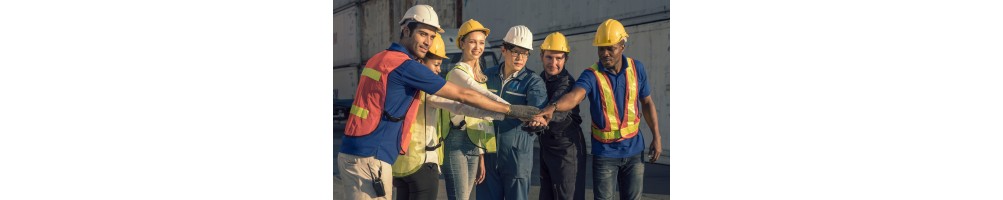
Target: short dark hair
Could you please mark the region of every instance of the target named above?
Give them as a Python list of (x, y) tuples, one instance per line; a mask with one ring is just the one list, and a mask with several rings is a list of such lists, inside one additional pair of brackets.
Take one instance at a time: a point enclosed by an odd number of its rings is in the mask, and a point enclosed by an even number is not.
[(503, 47), (506, 51), (507, 50), (511, 51), (515, 46), (516, 45), (506, 42), (503, 43)]
[[(414, 34), (415, 28), (418, 26), (418, 22), (411, 20), (409, 20), (406, 25), (407, 28), (410, 32), (410, 34)], [(402, 29), (400, 33), (399, 39), (402, 39), (404, 35), (404, 33)]]
[[(510, 51), (515, 48), (517, 47), (521, 48), (523, 47), (520, 47), (514, 44), (506, 42), (503, 42), (503, 48), (506, 50)], [(522, 48), (528, 50), (530, 49)]]

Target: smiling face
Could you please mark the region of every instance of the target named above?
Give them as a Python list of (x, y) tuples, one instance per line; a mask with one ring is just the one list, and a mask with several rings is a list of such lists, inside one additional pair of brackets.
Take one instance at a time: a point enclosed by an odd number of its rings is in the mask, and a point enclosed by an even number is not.
[(429, 69), (436, 74), (438, 74), (441, 72), (441, 68), (442, 60), (444, 59), (434, 56), (430, 56), (419, 60), (419, 64), (420, 63), (424, 65)]
[(558, 51), (544, 50), (541, 56), (544, 70), (548, 75), (556, 75), (560, 73), (563, 69), (565, 64), (566, 58), (566, 53)]
[(401, 40), (401, 44), (409, 51), (419, 58), (424, 58), (428, 52), (433, 40), (436, 36), (435, 32), (437, 29), (429, 25), (418, 23), (412, 31), (406, 26), (401, 30), (404, 35)]
[(622, 54), (625, 48), (624, 42), (621, 41), (620, 43), (610, 46), (601, 46), (597, 47), (598, 51), (599, 60), (603, 65), (604, 67), (609, 68), (614, 68), (621, 63), (622, 58)]
[(464, 59), (465, 60), (480, 58), (484, 51), (485, 43), (486, 36), (483, 31), (474, 31), (466, 34), (463, 38), (461, 45), (461, 47)]

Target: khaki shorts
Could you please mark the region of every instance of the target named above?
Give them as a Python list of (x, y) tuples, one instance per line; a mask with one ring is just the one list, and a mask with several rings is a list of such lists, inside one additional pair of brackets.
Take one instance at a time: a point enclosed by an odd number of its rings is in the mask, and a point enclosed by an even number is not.
[[(368, 157), (361, 157), (349, 154), (339, 153), (338, 158), (338, 165), (345, 195), (343, 199), (383, 199), (387, 200), (392, 199), (393, 188), (392, 173), (392, 167), (389, 163), (379, 160), (372, 156)], [(377, 197), (373, 185), (373, 178), (370, 173), (375, 174), (383, 181), (384, 190), (386, 195), (382, 197)], [(382, 174), (378, 174), (381, 168), (382, 166)]]

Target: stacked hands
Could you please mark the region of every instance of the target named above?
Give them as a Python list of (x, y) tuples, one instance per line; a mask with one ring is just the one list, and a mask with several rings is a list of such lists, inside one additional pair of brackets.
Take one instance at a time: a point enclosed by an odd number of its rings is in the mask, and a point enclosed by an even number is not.
[[(550, 120), (563, 120), (563, 114), (555, 116), (554, 113), (557, 107), (551, 106), (546, 107), (542, 110), (532, 106), (520, 105), (511, 105), (509, 113), (505, 115), (513, 118), (517, 118), (523, 121), (522, 130), (532, 133), (539, 134), (543, 131), (548, 129), (547, 125)], [(661, 144), (658, 138), (657, 134), (651, 142), (649, 153), (650, 162), (655, 162), (661, 154)]]
[(510, 105), (510, 111), (507, 116), (519, 119), (523, 121), (522, 130), (530, 133), (534, 133), (539, 134), (550, 127), (547, 126), (550, 120), (554, 110), (552, 109), (548, 109), (542, 110), (532, 106), (520, 105)]

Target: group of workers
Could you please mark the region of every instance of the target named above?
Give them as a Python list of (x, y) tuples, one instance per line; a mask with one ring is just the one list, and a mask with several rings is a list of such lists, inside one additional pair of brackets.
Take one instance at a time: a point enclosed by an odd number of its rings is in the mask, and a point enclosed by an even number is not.
[(598, 60), (580, 74), (577, 80), (563, 67), (571, 52), (565, 36), (558, 32), (550, 33), (539, 46), (544, 71), (539, 73), (525, 67), (532, 50), (533, 35), (527, 26), (512, 26), (505, 35), (501, 49), (504, 61), (496, 66), (481, 66), (480, 57), (485, 52), (486, 38), (492, 31), (471, 18), (460, 26), (457, 43), (463, 54), (444, 79), (438, 76), (443, 60), (447, 58), (437, 14), (430, 5), (416, 5), (408, 10), (400, 21), (399, 42), (369, 59), (362, 71), (337, 161), (346, 199), (392, 199), (396, 187), (396, 199), (437, 199), (439, 174), (444, 175), (447, 199), (528, 199), (533, 164), (534, 142), (540, 141), (541, 190), (538, 199), (584, 199), (586, 162), (585, 140), (577, 105), (586, 97), (590, 99), (594, 199), (613, 199), (617, 190), (621, 199), (640, 199), (644, 168), (644, 137), (639, 128), (642, 114), (652, 134), (648, 160), (654, 163), (659, 157), (662, 149), (655, 104), (651, 98), (644, 64), (623, 54), (628, 35), (622, 24), (610, 18), (599, 25), (593, 43), (598, 48)]

